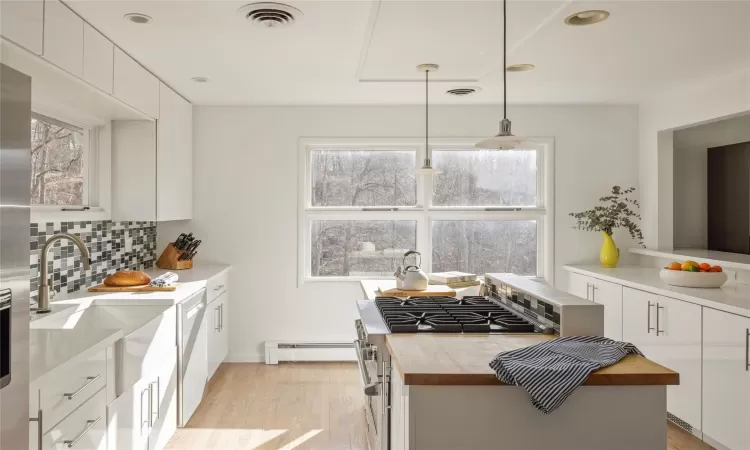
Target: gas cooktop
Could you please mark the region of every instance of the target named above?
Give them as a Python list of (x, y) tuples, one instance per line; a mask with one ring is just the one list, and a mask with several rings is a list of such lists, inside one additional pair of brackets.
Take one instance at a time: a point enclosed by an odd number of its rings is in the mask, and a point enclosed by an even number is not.
[(494, 302), (485, 297), (468, 296), (460, 299), (449, 297), (424, 297), (403, 299), (394, 297), (376, 297), (375, 302), (389, 330), (393, 333), (440, 332), (453, 333), (527, 333), (542, 332), (533, 323), (518, 316), (505, 307)]

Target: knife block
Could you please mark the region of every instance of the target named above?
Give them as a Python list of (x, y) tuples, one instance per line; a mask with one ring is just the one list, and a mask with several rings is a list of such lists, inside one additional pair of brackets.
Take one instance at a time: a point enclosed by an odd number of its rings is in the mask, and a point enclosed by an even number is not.
[(178, 270), (191, 269), (193, 266), (193, 260), (186, 260), (182, 261), (178, 259), (184, 252), (176, 248), (173, 243), (169, 243), (155, 264), (158, 268), (172, 270)]

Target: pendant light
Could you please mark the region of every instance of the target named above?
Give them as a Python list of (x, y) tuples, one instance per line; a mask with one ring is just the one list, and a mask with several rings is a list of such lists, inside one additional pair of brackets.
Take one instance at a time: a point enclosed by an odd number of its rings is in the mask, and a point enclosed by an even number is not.
[(511, 122), (507, 117), (507, 64), (506, 60), (507, 54), (507, 9), (506, 0), (503, 0), (503, 117), (500, 123), (500, 133), (493, 137), (483, 140), (475, 145), (475, 148), (490, 150), (511, 150), (519, 148), (523, 148), (533, 144), (533, 142), (526, 139), (515, 137), (511, 131)]
[(421, 64), (417, 66), (417, 70), (425, 73), (425, 159), (422, 167), (415, 172), (420, 175), (436, 175), (442, 173), (440, 169), (433, 168), (431, 157), (432, 152), (429, 146), (429, 74), (431, 71), (436, 72), (439, 68), (439, 66), (435, 64)]

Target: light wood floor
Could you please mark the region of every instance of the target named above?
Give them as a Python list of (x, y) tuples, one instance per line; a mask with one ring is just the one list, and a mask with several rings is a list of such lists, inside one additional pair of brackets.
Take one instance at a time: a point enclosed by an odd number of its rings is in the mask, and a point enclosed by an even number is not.
[[(266, 450), (367, 450), (364, 435), (364, 420), (361, 401), (362, 396), (356, 363), (302, 363), (298, 364), (265, 365), (261, 364), (223, 364), (210, 383), (206, 397), (190, 421), (187, 428), (179, 429), (166, 448), (172, 450), (224, 450), (243, 449)], [(668, 429), (668, 450), (708, 450), (712, 448), (670, 423)]]

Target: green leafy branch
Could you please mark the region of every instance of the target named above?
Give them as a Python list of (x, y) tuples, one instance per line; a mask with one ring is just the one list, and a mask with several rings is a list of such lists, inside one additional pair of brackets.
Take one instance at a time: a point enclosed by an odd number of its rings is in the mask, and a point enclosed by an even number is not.
[(615, 228), (623, 228), (627, 229), (631, 237), (638, 241), (639, 245), (643, 246), (643, 234), (635, 220), (641, 221), (641, 215), (633, 211), (631, 207), (639, 208), (640, 206), (637, 200), (627, 197), (634, 192), (636, 188), (632, 187), (623, 190), (620, 186), (613, 186), (611, 195), (602, 197), (598, 200), (603, 204), (582, 212), (568, 214), (577, 220), (576, 225), (572, 228), (587, 231), (599, 231), (604, 232), (611, 236)]

